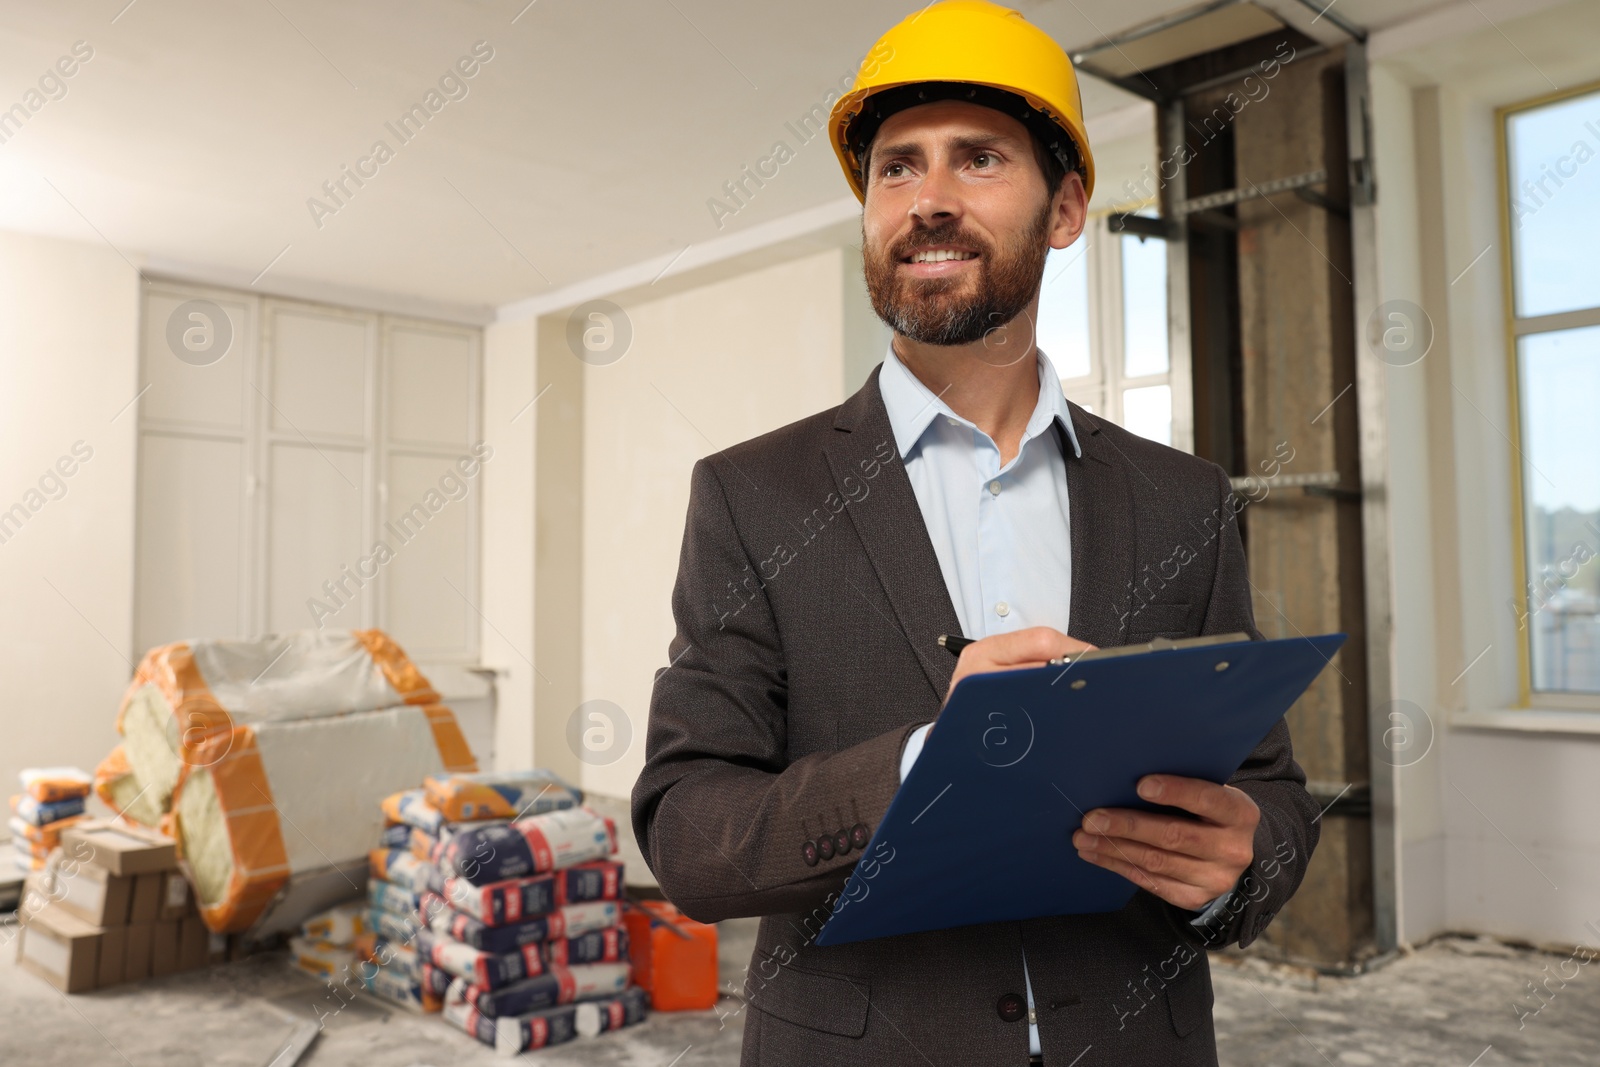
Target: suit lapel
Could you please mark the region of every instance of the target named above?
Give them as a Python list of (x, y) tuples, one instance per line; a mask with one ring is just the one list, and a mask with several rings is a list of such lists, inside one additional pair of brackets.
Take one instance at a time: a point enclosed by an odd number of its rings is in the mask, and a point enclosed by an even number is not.
[(1126, 472), (1128, 464), (1101, 430), (1099, 421), (1075, 405), (1069, 405), (1083, 455), (1075, 459), (1069, 452), (1066, 464), (1070, 515), (1072, 585), (1069, 635), (1102, 648), (1126, 643), (1125, 618), (1129, 609), (1135, 566), (1135, 537), (1133, 503)]
[[(943, 700), (957, 660), (936, 645), (938, 635), (962, 632), (913, 489), (895, 445), (894, 436), (878, 386), (881, 365), (872, 372), (866, 384), (840, 408), (825, 452), (838, 493), (849, 503), (845, 508), (893, 612), (892, 624), (909, 643), (937, 698)], [(881, 611), (876, 605), (859, 603), (867, 590), (846, 590), (856, 609)], [(874, 462), (880, 465), (876, 478), (867, 476)], [(891, 458), (881, 461), (886, 450)]]
[[(879, 366), (865, 385), (840, 408), (825, 452), (838, 493), (851, 503), (845, 508), (892, 609), (894, 625), (911, 647), (937, 697), (943, 700), (956, 660), (936, 646), (937, 635), (962, 633), (916, 498), (894, 443), (894, 437), (878, 387)], [(1070, 409), (1083, 456), (1075, 457), (1068, 448), (1066, 462), (1072, 546), (1071, 636), (1103, 648), (1124, 644), (1135, 571), (1135, 525), (1126, 462), (1101, 430), (1098, 420), (1074, 404)], [(875, 479), (863, 477), (886, 441), (891, 455)], [(857, 501), (863, 485), (870, 487), (867, 496)], [(852, 591), (850, 595), (858, 600), (866, 591)]]

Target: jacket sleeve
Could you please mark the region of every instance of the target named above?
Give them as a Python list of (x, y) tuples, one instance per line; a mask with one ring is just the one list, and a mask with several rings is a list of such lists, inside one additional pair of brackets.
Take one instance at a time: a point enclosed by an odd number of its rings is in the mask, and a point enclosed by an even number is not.
[[(1244, 947), (1256, 939), (1299, 886), (1319, 837), (1318, 806), (1305, 788), (1306, 776), (1294, 758), (1287, 722), (1281, 719), (1228, 782), (1248, 794), (1261, 810), (1254, 840), (1254, 859), (1241, 878), (1230, 900), (1196, 927), (1211, 948), (1219, 948), (1235, 942)], [(1257, 641), (1263, 638), (1254, 623), (1248, 569), (1235, 517), (1239, 506), (1224, 472), (1216, 467), (1222, 513), (1228, 519), (1221, 524), (1215, 574), (1202, 631), (1205, 635), (1243, 631)]]
[(843, 829), (821, 819), (839, 809), (859, 816), (870, 836), (897, 789), (900, 752), (912, 724), (840, 751), (787, 759), (786, 674), (782, 643), (771, 608), (737, 530), (712, 460), (702, 460), (693, 469), (687, 522), (672, 603), (677, 633), (669, 646), (669, 665), (657, 672), (650, 708), (644, 768), (632, 793), (632, 820), (639, 844), (666, 897), (694, 919), (705, 921), (812, 910), (841, 888), (859, 855), (859, 848), (808, 864), (805, 843)]

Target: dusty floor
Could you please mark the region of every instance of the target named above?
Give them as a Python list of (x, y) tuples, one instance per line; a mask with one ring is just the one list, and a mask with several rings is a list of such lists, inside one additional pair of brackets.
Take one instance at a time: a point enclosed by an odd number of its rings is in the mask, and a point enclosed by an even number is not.
[[(1558, 1067), (1600, 1064), (1600, 963), (1565, 966), (1565, 973), (1578, 972), (1538, 1013), (1519, 1022), (1513, 1001), (1532, 1009), (1525, 984), (1561, 970), (1565, 957), (1512, 949), (1487, 941), (1443, 939), (1372, 974), (1353, 979), (1317, 978), (1263, 965), (1215, 965), (1220, 1062), (1231, 1067), (1423, 1067), (1497, 1067), (1506, 1063)], [(67, 998), (16, 967), (9, 947), (0, 953), (0, 1064), (126, 1064), (130, 1067), (259, 1067), (268, 1063), (293, 1026), (269, 1005), (306, 1014), (326, 995), (323, 986), (292, 971), (281, 955), (259, 957), (211, 970)], [(435, 1018), (414, 1016), (363, 997), (333, 1017), (303, 1062), (306, 1066), (439, 1067), (501, 1062), (495, 1054)], [(726, 1067), (737, 1063), (742, 1024), (738, 1002), (726, 998), (719, 1012), (656, 1015), (639, 1027), (542, 1051), (534, 1061), (554, 1067)], [(742, 921), (723, 925), (724, 978), (739, 976), (748, 958), (754, 924)], [(0, 927), (0, 943), (11, 942), (14, 928)]]

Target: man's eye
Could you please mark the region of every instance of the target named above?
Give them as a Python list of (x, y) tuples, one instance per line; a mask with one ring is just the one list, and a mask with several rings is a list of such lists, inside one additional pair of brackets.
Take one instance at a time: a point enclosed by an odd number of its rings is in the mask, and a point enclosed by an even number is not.
[(904, 169), (904, 164), (896, 162), (885, 165), (883, 172), (883, 177), (888, 178), (892, 178), (900, 176)]
[(973, 165), (978, 168), (987, 168), (993, 161), (993, 157), (987, 153), (980, 153), (973, 158)]

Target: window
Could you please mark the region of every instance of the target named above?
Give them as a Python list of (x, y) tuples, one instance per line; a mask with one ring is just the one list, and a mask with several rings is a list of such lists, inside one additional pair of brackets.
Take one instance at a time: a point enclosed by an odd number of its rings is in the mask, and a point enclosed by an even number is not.
[(1091, 219), (1079, 240), (1067, 249), (1051, 251), (1046, 263), (1037, 334), (1039, 345), (1055, 365), (1069, 400), (1140, 435), (1168, 445), (1172, 443), (1172, 395), (1167, 306), (1167, 249), (1164, 241), (1111, 232), (1106, 216)]
[(1522, 601), (1517, 614), (1524, 645), (1526, 695), (1559, 704), (1563, 694), (1600, 694), (1600, 563), (1592, 562), (1600, 552), (1600, 273), (1593, 269), (1594, 251), (1600, 241), (1600, 91), (1591, 89), (1510, 109), (1504, 113), (1511, 324), (1519, 450)]
[(477, 662), (477, 513), (486, 449), (479, 448), (481, 334), (474, 328), (149, 280), (144, 289), (137, 504), (135, 635), (139, 650), (184, 638), (246, 636), (302, 629), (382, 627), (416, 659)]

